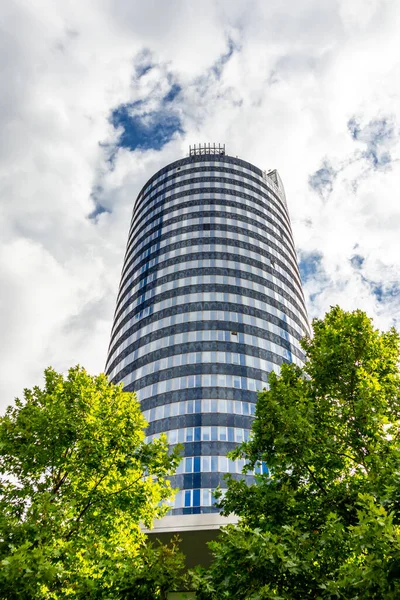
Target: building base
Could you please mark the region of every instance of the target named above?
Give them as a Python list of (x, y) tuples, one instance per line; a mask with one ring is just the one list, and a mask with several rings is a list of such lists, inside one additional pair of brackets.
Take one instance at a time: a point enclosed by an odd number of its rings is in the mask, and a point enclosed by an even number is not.
[(167, 516), (155, 522), (153, 530), (145, 530), (151, 540), (159, 540), (163, 543), (168, 543), (174, 536), (178, 535), (181, 540), (180, 549), (186, 556), (186, 565), (188, 569), (200, 565), (206, 567), (211, 563), (211, 554), (207, 544), (217, 538), (220, 528), (225, 525), (238, 523), (238, 519), (235, 515), (231, 515), (224, 517), (217, 513), (208, 513), (206, 514)]

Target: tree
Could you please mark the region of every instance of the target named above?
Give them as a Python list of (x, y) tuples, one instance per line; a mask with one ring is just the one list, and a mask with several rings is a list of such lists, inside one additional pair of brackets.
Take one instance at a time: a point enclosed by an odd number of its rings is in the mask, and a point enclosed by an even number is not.
[[(80, 367), (71, 368), (65, 378), (50, 368), (45, 371), (45, 387), (25, 390), (23, 401), (18, 399), (0, 420), (0, 599), (5, 600), (80, 598), (137, 598), (133, 590), (135, 580), (147, 580), (150, 587), (152, 559), (163, 557), (163, 562), (158, 567), (158, 579), (162, 568), (171, 571), (169, 581), (183, 569), (183, 559), (176, 551), (176, 543), (168, 548), (148, 546), (140, 525), (151, 527), (153, 520), (164, 515), (167, 509), (165, 503), (173, 494), (168, 478), (174, 472), (179, 461), (177, 451), (169, 453), (165, 437), (146, 444), (144, 430), (147, 424), (134, 394), (123, 392), (122, 387), (110, 384), (104, 375), (93, 377)], [(157, 588), (152, 581), (154, 597), (165, 598), (165, 589)]]
[(240, 517), (239, 525), (225, 528), (219, 540), (212, 545), (213, 563), (208, 571), (195, 573), (194, 580), (200, 599), (258, 600), (263, 598), (300, 599), (308, 598), (393, 599), (400, 597), (400, 417), (399, 336), (395, 330), (380, 332), (374, 328), (371, 320), (360, 310), (348, 314), (336, 306), (321, 320), (313, 320), (314, 336), (301, 341), (308, 358), (303, 369), (293, 365), (284, 365), (279, 375), (270, 374), (268, 390), (260, 393), (251, 438), (232, 454), (244, 458), (250, 470), (261, 460), (267, 463), (270, 474), (257, 476), (257, 483), (249, 487), (242, 481), (229, 480), (228, 490), (220, 505), (224, 514), (235, 513)]

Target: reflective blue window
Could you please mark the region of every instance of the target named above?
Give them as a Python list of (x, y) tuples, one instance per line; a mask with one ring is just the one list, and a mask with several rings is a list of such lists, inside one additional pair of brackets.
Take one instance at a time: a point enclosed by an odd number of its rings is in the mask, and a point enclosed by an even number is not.
[(197, 507), (200, 506), (200, 489), (197, 489), (193, 490), (193, 506)]

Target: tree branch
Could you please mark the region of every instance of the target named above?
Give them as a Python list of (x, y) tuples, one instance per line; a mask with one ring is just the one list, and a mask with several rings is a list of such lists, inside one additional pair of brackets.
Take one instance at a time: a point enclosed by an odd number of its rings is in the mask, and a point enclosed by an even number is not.
[(79, 523), (84, 515), (93, 503), (93, 499), (91, 498), (98, 487), (102, 482), (108, 474), (110, 469), (98, 480), (98, 481), (92, 489), (89, 495), (89, 499), (86, 504), (81, 510), (76, 519), (75, 523), (75, 527), (72, 528), (66, 536), (66, 542), (71, 538), (72, 534), (78, 530)]
[[(59, 490), (65, 481), (68, 475), (68, 474), (67, 470), (64, 474), (58, 481), (51, 491), (53, 495), (56, 495)], [(61, 476), (61, 473), (60, 474)]]
[(319, 481), (318, 479), (308, 465), (303, 462), (303, 464), (309, 473), (311, 477), (314, 482), (322, 492), (326, 495), (327, 495), (327, 491)]

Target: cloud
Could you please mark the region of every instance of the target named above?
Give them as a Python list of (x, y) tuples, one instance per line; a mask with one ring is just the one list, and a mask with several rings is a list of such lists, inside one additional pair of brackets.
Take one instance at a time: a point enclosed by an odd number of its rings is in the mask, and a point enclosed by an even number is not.
[(40, 383), (42, 370), (49, 363), (61, 371), (78, 362), (97, 373), (104, 367), (120, 273), (134, 200), (144, 183), (157, 169), (187, 153), (189, 144), (205, 141), (226, 143), (227, 153), (240, 156), (264, 169), (277, 168), (284, 182), (310, 316), (320, 316), (333, 304), (366, 309), (383, 328), (399, 320), (400, 211), (397, 199), (399, 174), (400, 71), (397, 54), (400, 7), (395, 0), (327, 0), (274, 1), (205, 0), (201, 3), (122, 0), (83, 3), (40, 0), (33, 6), (27, 2), (9, 3), (2, 19), (0, 65), (3, 87), (0, 103), (0, 213), (0, 300), (1, 304), (0, 397), (4, 407), (25, 387)]

